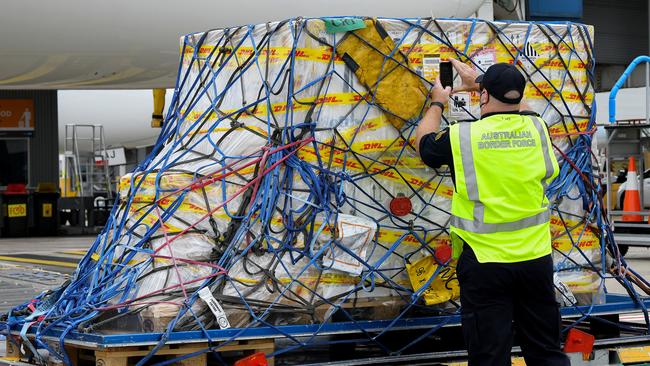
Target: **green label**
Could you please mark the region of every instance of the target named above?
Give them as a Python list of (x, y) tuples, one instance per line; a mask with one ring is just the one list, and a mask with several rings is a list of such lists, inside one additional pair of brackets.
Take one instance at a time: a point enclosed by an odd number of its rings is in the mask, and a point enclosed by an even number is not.
[(366, 26), (365, 22), (359, 18), (331, 18), (325, 19), (326, 31), (328, 33), (335, 33), (356, 30), (365, 28)]

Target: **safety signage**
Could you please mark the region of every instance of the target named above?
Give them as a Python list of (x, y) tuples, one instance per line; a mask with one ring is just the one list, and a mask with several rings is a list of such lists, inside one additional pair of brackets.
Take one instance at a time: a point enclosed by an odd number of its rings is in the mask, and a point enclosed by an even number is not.
[(26, 204), (22, 203), (24, 204), (9, 204), (8, 207), (8, 217), (12, 218), (15, 217), (26, 217), (27, 213)]
[(111, 166), (115, 166), (124, 165), (126, 164), (125, 149), (123, 148), (115, 148), (111, 149), (107, 149), (106, 151), (106, 155), (108, 159), (108, 165)]
[(42, 217), (45, 218), (50, 218), (52, 217), (53, 205), (50, 203), (43, 203), (42, 206)]
[(0, 130), (34, 130), (34, 104), (32, 99), (0, 99)]

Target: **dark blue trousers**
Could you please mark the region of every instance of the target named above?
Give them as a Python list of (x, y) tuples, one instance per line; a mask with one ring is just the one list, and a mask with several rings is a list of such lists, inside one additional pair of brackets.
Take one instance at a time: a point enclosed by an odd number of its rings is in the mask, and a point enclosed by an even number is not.
[(551, 255), (528, 261), (513, 263), (479, 263), (470, 247), (466, 243), (457, 265), (457, 274), (460, 286), (463, 334), (469, 355), (469, 366), (510, 366), (513, 341), (513, 329), (521, 348), (527, 366), (570, 366), (569, 358), (560, 350), (561, 318), (555, 298), (553, 279), (553, 264)]

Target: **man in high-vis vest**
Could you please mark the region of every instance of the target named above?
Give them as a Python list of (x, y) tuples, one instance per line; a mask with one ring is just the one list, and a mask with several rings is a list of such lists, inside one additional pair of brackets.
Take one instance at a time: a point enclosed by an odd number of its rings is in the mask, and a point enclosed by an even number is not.
[(441, 116), (452, 91), (449, 87), (443, 89), (438, 80), (431, 93), (432, 104), (416, 129), (416, 146), (424, 163), (433, 168), (449, 166), (455, 187), (451, 208), (450, 234), (455, 256), (460, 255), (456, 266), (461, 293), (461, 314), (463, 333), (468, 350), (470, 366), (488, 365), (492, 366), (511, 365), (510, 356), (514, 334), (528, 366), (569, 366), (569, 359), (560, 349), (561, 320), (554, 290), (549, 203), (544, 190), (558, 174), (559, 168), (544, 121), (533, 112), (521, 112), (520, 107), (526, 82), (515, 66), (503, 63), (491, 66), (483, 75), (479, 75), (468, 65), (456, 60), (451, 60), (463, 84), (453, 91), (480, 91), (481, 120), (473, 122), (460, 122), (440, 131)]

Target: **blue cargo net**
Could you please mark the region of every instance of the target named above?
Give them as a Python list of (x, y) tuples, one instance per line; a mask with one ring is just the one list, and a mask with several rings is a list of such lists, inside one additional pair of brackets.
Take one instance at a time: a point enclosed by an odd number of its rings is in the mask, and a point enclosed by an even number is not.
[[(366, 19), (363, 28), (352, 32), (329, 32), (322, 18), (298, 19), (191, 34), (183, 38), (175, 92), (158, 140), (149, 156), (120, 181), (118, 196), (107, 224), (68, 283), (13, 309), (5, 319), (6, 328), (36, 335), (24, 343), (34, 351), (44, 349), (70, 364), (64, 346), (69, 333), (161, 332), (158, 345), (137, 364), (146, 365), (175, 331), (200, 331), (211, 341), (214, 329), (235, 330), (227, 340), (183, 358), (214, 351), (253, 328), (273, 328), (290, 343), (269, 356), (328, 342), (368, 343), (390, 354), (402, 354), (449, 322), (459, 309), (455, 261), (449, 257), (449, 217), (453, 184), (447, 168), (435, 170), (424, 166), (414, 149), (414, 129), (426, 108), (426, 95), (445, 60), (453, 57), (482, 71), (497, 61), (515, 63), (528, 80), (525, 103), (546, 120), (562, 172), (548, 187), (552, 213), (552, 228), (558, 302), (580, 309), (580, 317), (570, 327), (590, 317), (593, 308), (604, 301), (604, 279), (615, 278), (635, 301), (644, 305), (632, 282), (645, 289), (649, 284), (629, 267), (618, 251), (603, 207), (603, 191), (591, 147), (595, 128), (593, 28), (575, 23), (520, 23), (449, 19)], [(440, 316), (438, 324), (398, 346), (382, 342), (382, 336), (403, 320)], [(453, 95), (442, 124), (479, 118), (478, 94), (464, 93)], [(343, 340), (321, 337), (321, 328), (337, 321), (359, 336)], [(295, 324), (314, 324), (312, 336), (298, 337), (286, 329)], [(62, 331), (58, 348), (45, 341), (43, 336), (55, 329)], [(382, 320), (382, 330), (367, 330)]]

